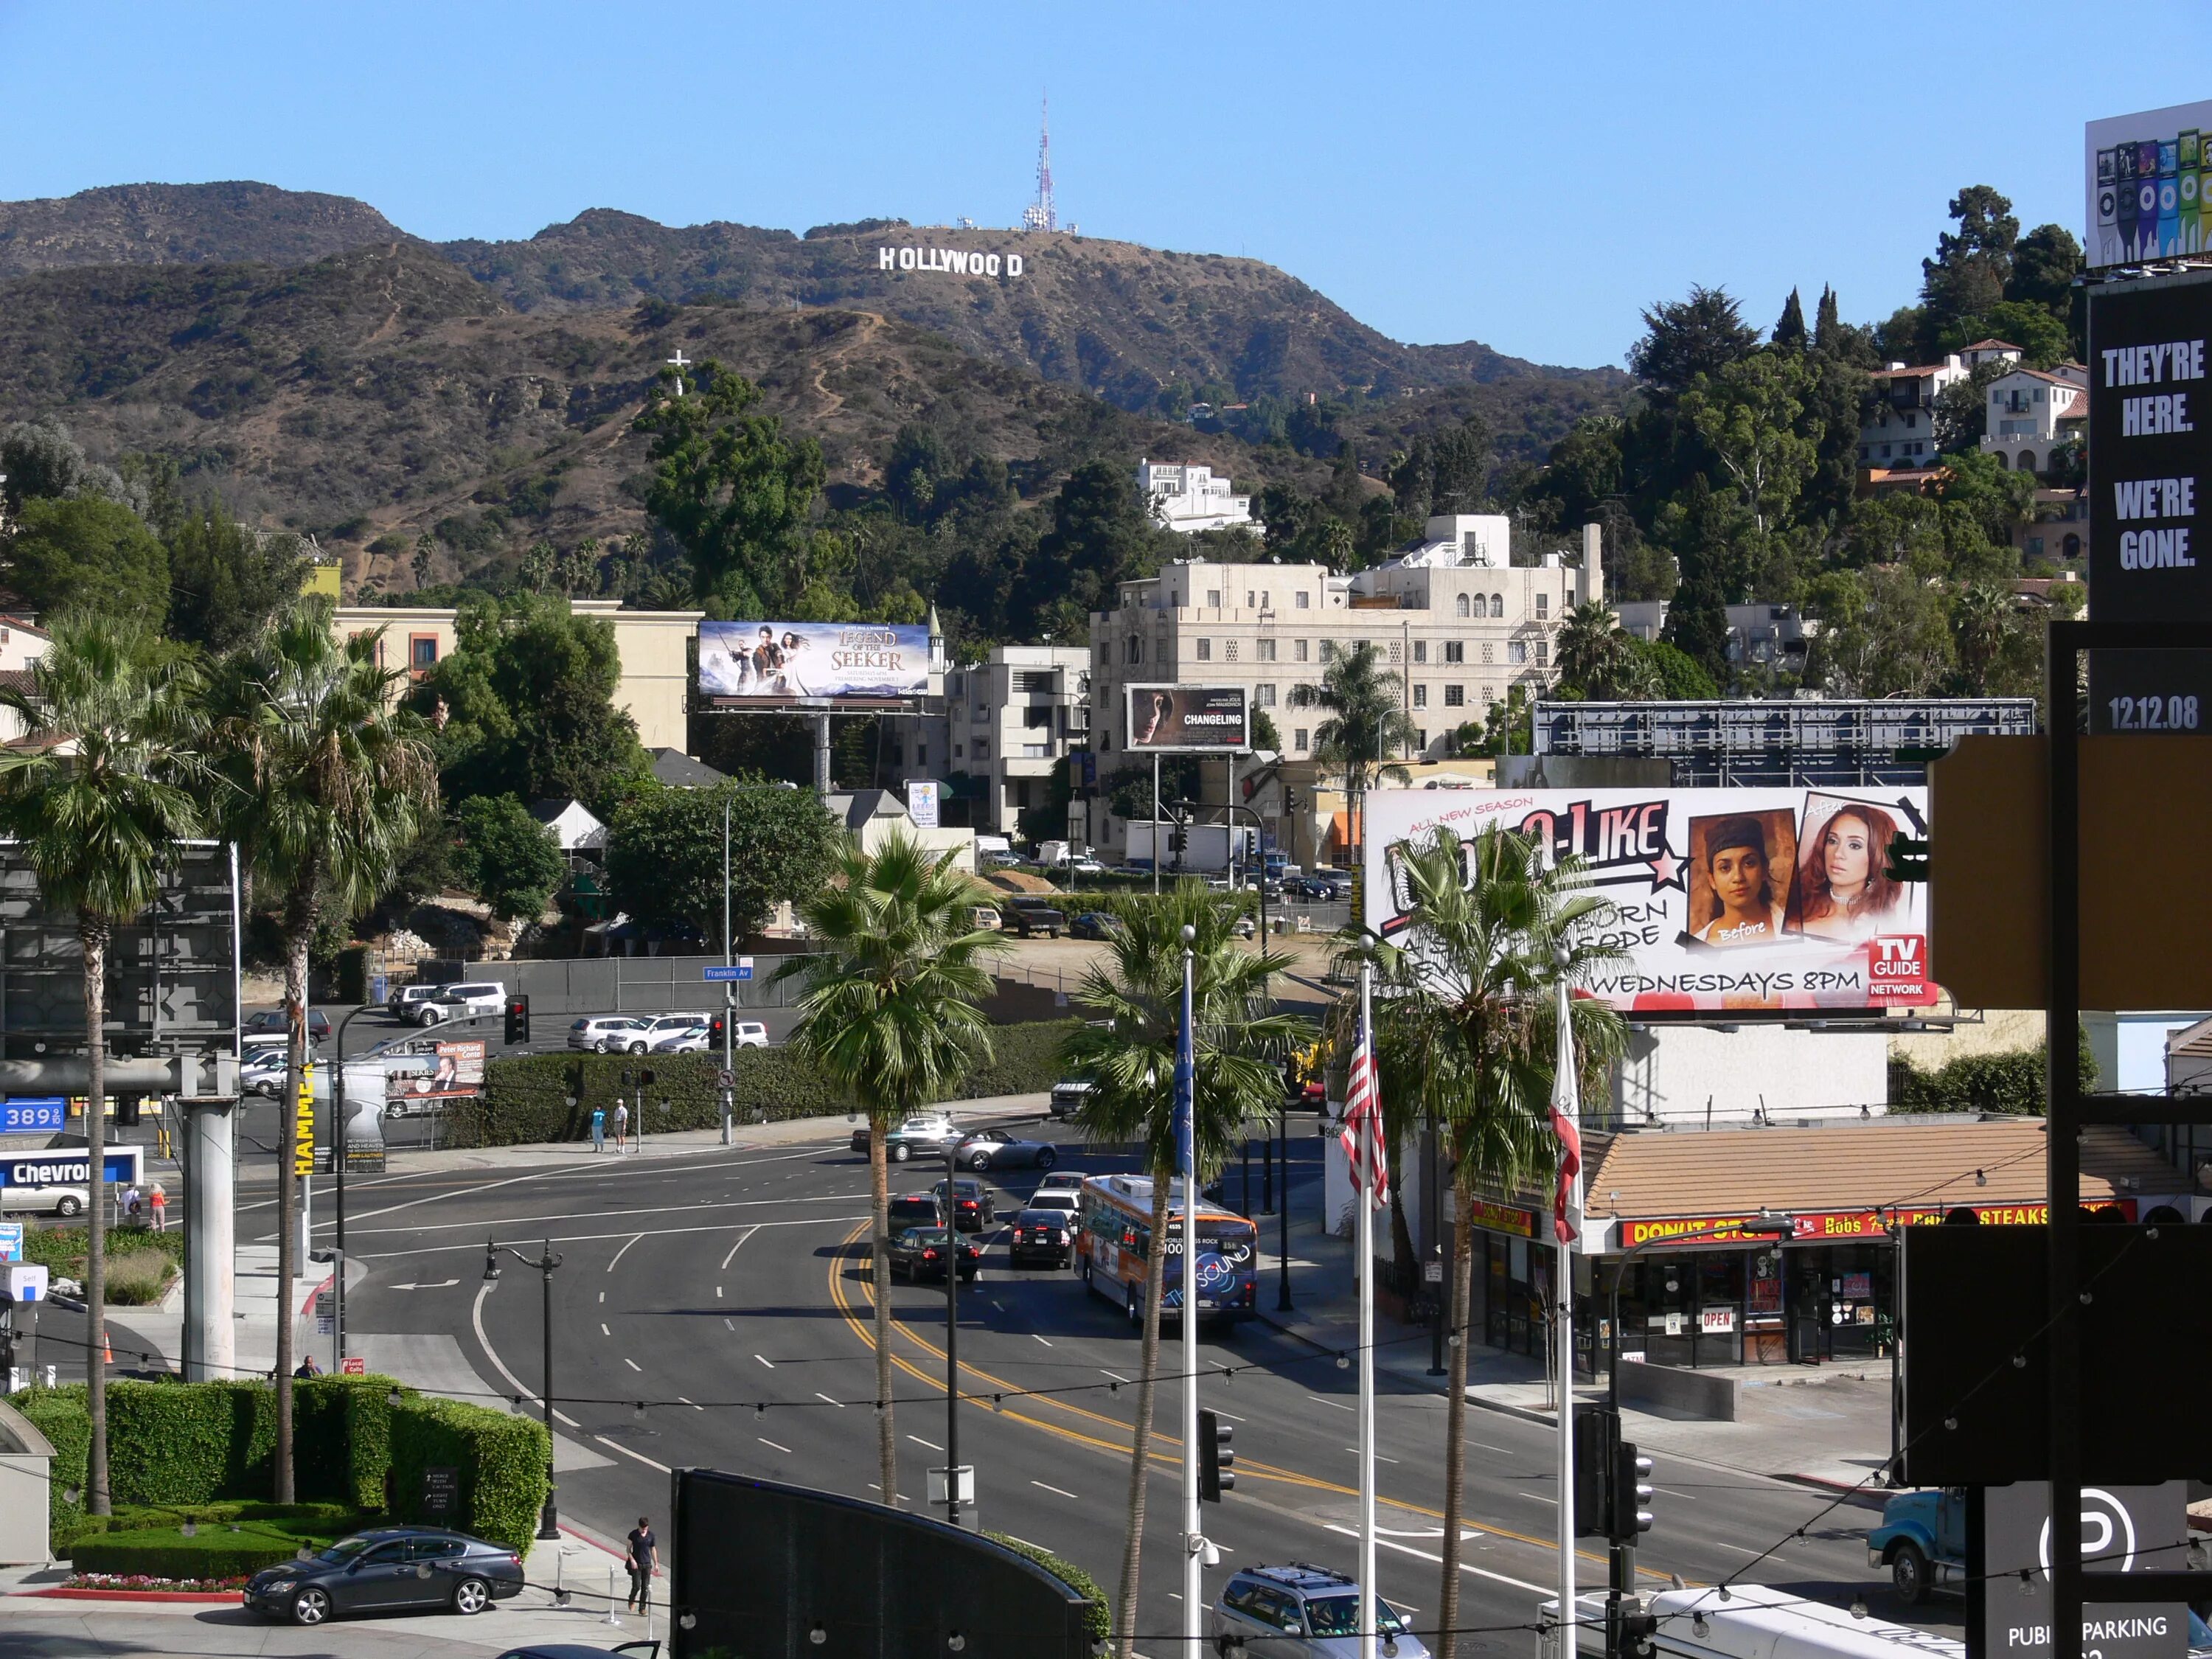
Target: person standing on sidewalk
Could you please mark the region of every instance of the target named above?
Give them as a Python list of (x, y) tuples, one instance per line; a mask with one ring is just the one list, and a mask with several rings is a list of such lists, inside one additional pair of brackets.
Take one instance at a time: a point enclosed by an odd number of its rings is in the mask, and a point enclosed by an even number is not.
[(627, 1535), (628, 1550), (626, 1563), (631, 1581), (628, 1605), (631, 1610), (644, 1613), (649, 1607), (651, 1580), (658, 1573), (657, 1541), (647, 1516), (640, 1516), (636, 1528)]
[(590, 1129), (595, 1155), (604, 1152), (605, 1139), (605, 1112), (603, 1106), (595, 1106), (591, 1113)]
[(629, 1120), (629, 1109), (626, 1103), (618, 1102), (614, 1115), (615, 1136), (617, 1152), (621, 1154), (626, 1148), (626, 1139)]
[(156, 1232), (167, 1232), (167, 1198), (165, 1189), (158, 1181), (152, 1186), (149, 1196), (149, 1204), (153, 1230)]

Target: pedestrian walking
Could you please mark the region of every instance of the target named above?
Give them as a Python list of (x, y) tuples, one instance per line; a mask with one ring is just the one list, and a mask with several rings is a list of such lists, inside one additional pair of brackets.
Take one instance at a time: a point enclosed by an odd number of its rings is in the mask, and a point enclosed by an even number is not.
[(631, 1610), (641, 1613), (648, 1611), (651, 1580), (658, 1573), (657, 1540), (651, 1528), (648, 1516), (640, 1516), (636, 1528), (627, 1534), (628, 1552), (625, 1563), (629, 1573), (630, 1585), (628, 1605)]
[(167, 1196), (163, 1186), (157, 1181), (153, 1186), (149, 1196), (149, 1205), (154, 1231), (165, 1233), (167, 1225)]
[(141, 1194), (135, 1185), (126, 1185), (121, 1196), (121, 1209), (126, 1224), (136, 1224), (140, 1217), (143, 1200)]
[(595, 1154), (603, 1153), (605, 1141), (606, 1115), (603, 1106), (595, 1106), (591, 1113), (590, 1122), (590, 1130)]
[(618, 1154), (626, 1149), (626, 1139), (629, 1120), (629, 1109), (626, 1103), (618, 1103), (614, 1115), (615, 1137)]

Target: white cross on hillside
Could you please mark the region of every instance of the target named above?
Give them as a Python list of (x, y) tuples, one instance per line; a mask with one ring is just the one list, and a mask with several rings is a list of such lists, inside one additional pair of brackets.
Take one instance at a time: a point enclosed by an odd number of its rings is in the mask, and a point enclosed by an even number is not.
[(684, 385), (682, 372), (684, 368), (690, 366), (692, 360), (687, 360), (679, 347), (674, 356), (665, 362), (678, 369), (677, 391), (679, 397), (684, 395)]

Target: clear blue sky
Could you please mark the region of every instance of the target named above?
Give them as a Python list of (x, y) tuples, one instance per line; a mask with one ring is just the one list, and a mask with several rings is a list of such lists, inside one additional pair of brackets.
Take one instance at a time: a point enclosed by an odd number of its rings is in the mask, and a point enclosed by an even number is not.
[(2083, 120), (2212, 95), (2203, 1), (2136, 0), (2121, 45), (2083, 32), (2100, 14), (2073, 3), (1920, 4), (1890, 15), (1827, 5), (1152, 4), (624, 3), (249, 3), (0, 0), (0, 199), (65, 195), (98, 184), (247, 179), (362, 198), (419, 236), (517, 238), (598, 205), (680, 224), (720, 219), (791, 228), (877, 215), (1010, 224), (1030, 194), (1039, 93), (1049, 90), (1060, 208), (1090, 234), (1271, 260), (1400, 340), (1480, 340), (1547, 362), (1616, 363), (1639, 331), (1638, 309), (1697, 283), (1726, 285), (1765, 326), (1791, 285), (1836, 284), (1847, 317), (1869, 321), (1911, 300), (1954, 189), (1985, 181), (2011, 195), (2025, 226), (2055, 219), (2079, 233)]

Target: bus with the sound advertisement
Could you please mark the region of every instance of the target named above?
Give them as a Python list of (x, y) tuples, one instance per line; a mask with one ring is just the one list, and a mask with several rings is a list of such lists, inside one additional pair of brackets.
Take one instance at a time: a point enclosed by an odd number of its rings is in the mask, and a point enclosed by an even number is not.
[[(1133, 1327), (1142, 1327), (1147, 1258), (1151, 1246), (1152, 1179), (1139, 1174), (1091, 1176), (1085, 1182), (1080, 1203), (1077, 1270), (1090, 1291), (1124, 1307)], [(1205, 1203), (1202, 1198), (1196, 1216), (1199, 1236), (1196, 1306), (1200, 1319), (1225, 1324), (1253, 1316), (1256, 1307), (1257, 1230), (1254, 1223), (1237, 1213)], [(1183, 1182), (1171, 1183), (1163, 1281), (1163, 1315), (1183, 1307)]]

